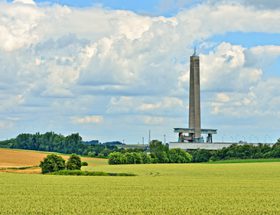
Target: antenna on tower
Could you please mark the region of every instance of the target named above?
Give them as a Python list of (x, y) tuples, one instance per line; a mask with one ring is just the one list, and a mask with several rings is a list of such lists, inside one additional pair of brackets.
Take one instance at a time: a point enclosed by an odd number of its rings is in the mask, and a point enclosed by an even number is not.
[(195, 45), (194, 50), (193, 56), (196, 56), (197, 52), (197, 47)]

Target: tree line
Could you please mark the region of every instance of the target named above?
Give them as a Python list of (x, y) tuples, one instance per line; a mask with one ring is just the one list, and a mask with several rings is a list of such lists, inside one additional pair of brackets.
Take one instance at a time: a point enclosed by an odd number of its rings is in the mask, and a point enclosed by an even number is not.
[(64, 153), (67, 154), (76, 154), (85, 156), (106, 158), (111, 152), (118, 150), (117, 146), (112, 145), (100, 144), (89, 144), (88, 142), (84, 143), (81, 136), (77, 133), (66, 136), (52, 132), (47, 132), (43, 134), (38, 133), (34, 134), (20, 134), (15, 138), (3, 141), (0, 141), (0, 148), (6, 148), (21, 149), (43, 151)]
[(262, 144), (254, 145), (248, 144), (242, 145), (234, 144), (229, 147), (218, 150), (208, 150), (202, 149), (190, 150), (186, 151), (179, 149), (171, 149), (170, 151), (167, 145), (163, 145), (160, 141), (154, 140), (149, 144), (149, 153), (145, 152), (129, 152), (125, 151), (119, 152), (114, 152), (109, 155), (109, 164), (130, 164), (153, 163), (186, 163), (193, 162), (191, 163), (207, 162), (224, 160), (247, 159), (274, 158), (280, 158), (280, 138), (275, 145), (271, 146), (266, 144)]
[(43, 134), (38, 133), (34, 134), (20, 134), (15, 138), (3, 141), (0, 141), (0, 148), (8, 148), (34, 150), (41, 151), (56, 152), (68, 154), (76, 154), (85, 156), (107, 158), (109, 157), (109, 161), (112, 164), (151, 163), (176, 163), (199, 162), (203, 162), (234, 159), (246, 159), (269, 158), (280, 158), (280, 139), (272, 146), (264, 144), (254, 145), (246, 144), (248, 145), (240, 145), (234, 144), (229, 147), (218, 150), (212, 151), (200, 149), (185, 151), (177, 149), (173, 149), (169, 150), (168, 146), (157, 140), (151, 141), (147, 150), (139, 149), (130, 149), (118, 148), (119, 142), (115, 144), (92, 144), (89, 142), (84, 142), (78, 133), (65, 136), (52, 132), (48, 132)]
[(113, 165), (120, 164), (139, 164), (160, 163), (187, 163), (191, 162), (192, 158), (192, 156), (187, 152), (181, 149), (171, 149), (170, 151), (167, 145), (163, 145), (160, 141), (154, 140), (150, 142), (149, 147), (149, 154), (146, 152), (127, 152), (129, 151), (114, 152), (109, 155), (109, 164)]
[(190, 150), (189, 152), (192, 156), (193, 157), (192, 162), (202, 162), (215, 161), (224, 160), (245, 159), (250, 159), (271, 158), (280, 158), (280, 138), (275, 145), (271, 146), (270, 146), (266, 144), (258, 144), (257, 146), (249, 144), (242, 145), (234, 144), (229, 147), (218, 150), (213, 151), (201, 149), (195, 150)]

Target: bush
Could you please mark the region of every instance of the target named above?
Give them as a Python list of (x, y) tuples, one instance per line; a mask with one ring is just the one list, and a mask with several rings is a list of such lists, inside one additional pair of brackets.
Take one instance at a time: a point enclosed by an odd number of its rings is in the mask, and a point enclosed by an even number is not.
[(188, 153), (185, 151), (181, 149), (171, 149), (169, 152), (169, 162), (172, 163), (187, 163), (191, 162), (192, 158), (192, 156)]
[(141, 154), (140, 152), (140, 155), (142, 159), (143, 164), (147, 164), (152, 163), (152, 161), (151, 156), (146, 153), (142, 152)]
[(54, 154), (50, 154), (42, 161), (41, 162), (39, 166), (42, 168), (42, 173), (44, 174), (58, 171), (66, 169), (65, 168), (65, 160), (60, 156)]
[(143, 152), (127, 152), (123, 153), (119, 152), (114, 152), (109, 155), (109, 164), (144, 164), (151, 163), (152, 161), (151, 156)]
[(141, 154), (137, 152), (133, 152), (132, 155), (133, 153), (134, 159), (136, 164), (143, 164), (143, 162)]
[(114, 153), (110, 153), (109, 156), (109, 161), (108, 159), (109, 164), (113, 165), (120, 164), (126, 164), (127, 160), (126, 162), (126, 157), (124, 156), (125, 155), (119, 152), (112, 152)]
[(78, 155), (74, 154), (72, 154), (69, 158), (66, 165), (67, 170), (80, 170), (82, 165), (81, 159)]
[(131, 173), (115, 173), (99, 172), (84, 171), (78, 170), (61, 170), (61, 171), (50, 173), (53, 175), (59, 175), (76, 176), (136, 176), (135, 174)]
[(156, 151), (155, 153), (151, 153), (151, 157), (153, 158), (154, 163), (169, 163), (169, 160), (168, 155), (166, 151)]
[(88, 166), (88, 163), (84, 161), (80, 164), (83, 166)]
[(123, 155), (126, 157), (126, 164), (142, 164), (143, 162), (141, 154), (136, 152), (127, 152)]
[(280, 158), (280, 148), (278, 145), (276, 148), (275, 146), (271, 152), (270, 151), (271, 155), (270, 153), (270, 158)]
[(168, 145), (165, 145), (161, 143), (163, 142), (156, 140), (152, 140), (149, 144), (149, 148), (151, 153), (154, 153), (162, 151), (168, 152), (169, 148), (168, 149)]
[(212, 155), (211, 151), (204, 149), (197, 149), (199, 150), (194, 150), (192, 153), (192, 161), (197, 163), (202, 162), (208, 162), (210, 159)]

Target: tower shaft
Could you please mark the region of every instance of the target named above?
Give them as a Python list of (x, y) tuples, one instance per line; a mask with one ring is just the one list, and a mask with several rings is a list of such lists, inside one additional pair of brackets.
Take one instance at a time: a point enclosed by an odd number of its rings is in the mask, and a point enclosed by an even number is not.
[(190, 92), (189, 99), (189, 127), (190, 129), (194, 129), (194, 134), (193, 139), (194, 137), (194, 142), (199, 141), (201, 137), (201, 120), (200, 99), (200, 73), (199, 56), (194, 55), (190, 57), (190, 79), (189, 94)]

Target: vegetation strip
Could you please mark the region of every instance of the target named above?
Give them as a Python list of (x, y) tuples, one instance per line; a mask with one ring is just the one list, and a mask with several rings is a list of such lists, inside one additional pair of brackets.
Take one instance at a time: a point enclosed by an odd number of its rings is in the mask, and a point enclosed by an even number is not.
[(56, 175), (73, 176), (136, 176), (135, 174), (129, 173), (116, 173), (98, 172), (82, 171), (80, 170), (63, 170), (47, 174), (50, 175)]
[[(199, 149), (186, 151), (178, 149), (169, 149), (168, 144), (164, 144), (160, 141), (156, 140), (152, 140), (147, 146), (140, 149), (125, 149), (125, 145), (121, 144), (117, 147), (116, 144), (92, 144), (95, 142), (84, 142), (79, 134), (72, 134), (68, 136), (64, 136), (53, 132), (48, 132), (44, 134), (19, 134), (16, 138), (4, 141), (0, 141), (0, 147), (6, 148), (27, 149), (41, 151), (46, 151), (64, 153), (68, 154), (75, 153), (82, 156), (98, 157), (109, 158), (109, 164), (113, 165), (120, 164), (135, 164), (158, 163), (196, 163), (218, 161), (224, 160), (247, 159), (267, 159), (280, 158), (280, 138), (273, 146), (261, 143), (256, 146), (251, 144), (239, 145), (238, 143), (234, 144), (229, 147), (218, 150), (211, 150)], [(66, 163), (66, 169), (72, 168), (72, 166), (67, 167)], [(64, 167), (63, 163), (60, 167)], [(57, 171), (61, 169), (53, 169)]]
[(225, 160), (215, 161), (211, 162), (207, 162), (207, 163), (212, 164), (225, 164), (230, 163), (228, 164), (233, 163), (258, 163), (275, 162), (280, 162), (280, 159), (272, 159), (266, 158), (268, 159), (263, 158), (265, 159), (241, 159)]
[(25, 167), (6, 167), (0, 168), (0, 170), (23, 170), (36, 168), (39, 166), (27, 166)]

